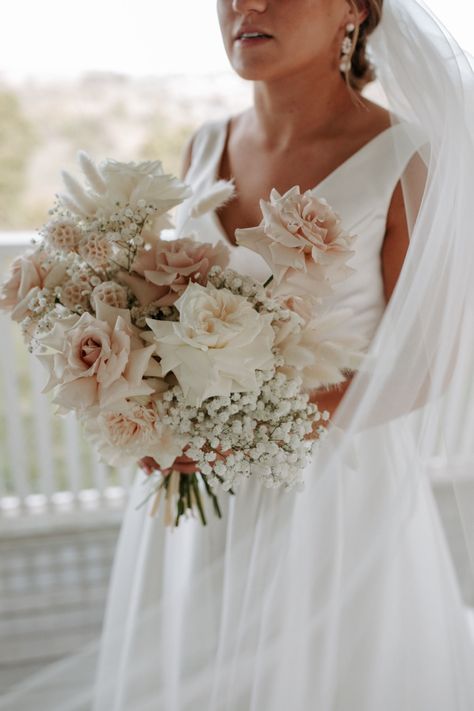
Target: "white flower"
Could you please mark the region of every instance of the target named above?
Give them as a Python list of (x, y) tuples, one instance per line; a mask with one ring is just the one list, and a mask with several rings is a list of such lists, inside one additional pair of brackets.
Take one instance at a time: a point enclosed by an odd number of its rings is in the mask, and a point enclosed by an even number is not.
[(162, 423), (153, 401), (143, 404), (130, 400), (125, 400), (115, 404), (113, 408), (102, 410), (96, 407), (82, 412), (80, 416), (86, 435), (96, 447), (105, 462), (112, 466), (122, 466), (134, 463), (145, 456), (153, 457), (164, 468), (171, 466), (176, 457), (181, 455), (187, 440)]
[(97, 404), (104, 406), (127, 397), (150, 394), (155, 389), (144, 380), (145, 375), (160, 376), (159, 366), (152, 358), (154, 347), (144, 346), (130, 320), (128, 310), (116, 309), (96, 300), (96, 317), (84, 312), (80, 317), (75, 315), (56, 321), (51, 332), (38, 337), (38, 341), (49, 348), (50, 352), (38, 356), (49, 372), (49, 380), (42, 392), (57, 388), (53, 401), (67, 410), (80, 410)]
[(284, 365), (278, 369), (290, 378), (298, 375), (302, 378), (304, 390), (308, 390), (340, 383), (346, 379), (345, 371), (358, 369), (362, 360), (364, 341), (351, 335), (347, 327), (353, 315), (352, 309), (332, 309), (322, 313), (312, 312), (305, 300), (298, 298), (289, 298), (286, 303), (300, 318), (300, 326), (295, 328), (294, 320), (280, 322), (275, 341), (279, 351), (284, 356)]
[(191, 188), (170, 175), (164, 173), (161, 161), (123, 162), (112, 159), (107, 159), (99, 164), (98, 169), (85, 151), (80, 151), (78, 155), (80, 164), (87, 180), (85, 188), (65, 171), (61, 171), (67, 192), (58, 196), (60, 201), (72, 212), (83, 218), (101, 217), (108, 219), (117, 211), (117, 202), (123, 208), (127, 203), (133, 210), (136, 206), (141, 209), (146, 205), (152, 205), (159, 217), (192, 194)]
[(244, 297), (232, 294), (228, 289), (216, 289), (209, 285), (205, 287), (191, 282), (175, 304), (180, 314), (180, 322), (166, 322), (147, 318), (146, 322), (153, 331), (156, 350), (161, 358), (161, 366), (163, 375), (171, 371), (175, 374), (189, 404), (199, 405), (207, 398), (214, 395), (227, 395), (235, 391), (246, 391), (258, 389), (255, 370), (271, 368), (274, 361), (272, 350), (274, 331), (270, 324), (271, 316), (259, 314)]

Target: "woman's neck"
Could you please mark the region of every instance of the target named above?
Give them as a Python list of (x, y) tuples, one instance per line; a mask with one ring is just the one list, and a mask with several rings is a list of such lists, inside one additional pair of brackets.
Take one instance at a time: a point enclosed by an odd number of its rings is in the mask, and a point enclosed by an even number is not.
[[(257, 132), (264, 136), (269, 147), (283, 151), (293, 145), (315, 137), (331, 137), (339, 134), (363, 109), (355, 104), (350, 92), (344, 81), (338, 75), (334, 77), (326, 71), (319, 77), (314, 75), (314, 69), (310, 78), (303, 72), (269, 82), (254, 82), (254, 114)], [(316, 88), (308, 91), (308, 86)]]

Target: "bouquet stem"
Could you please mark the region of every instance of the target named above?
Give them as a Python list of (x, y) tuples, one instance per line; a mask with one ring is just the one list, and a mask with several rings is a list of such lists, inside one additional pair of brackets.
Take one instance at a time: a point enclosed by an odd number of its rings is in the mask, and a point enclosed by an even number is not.
[[(168, 476), (163, 477), (156, 487), (137, 508), (139, 508), (154, 495), (153, 503), (148, 516), (155, 517), (159, 510), (161, 501), (164, 497), (164, 516), (163, 521), (164, 527), (178, 528), (181, 517), (189, 511), (193, 517), (198, 514), (202, 524), (207, 525), (206, 513), (199, 485), (199, 478), (201, 478), (208, 496), (211, 501), (215, 514), (222, 519), (222, 514), (217, 496), (213, 491), (205, 475), (199, 472), (189, 474), (185, 474), (173, 469)], [(228, 493), (234, 494), (231, 488)]]

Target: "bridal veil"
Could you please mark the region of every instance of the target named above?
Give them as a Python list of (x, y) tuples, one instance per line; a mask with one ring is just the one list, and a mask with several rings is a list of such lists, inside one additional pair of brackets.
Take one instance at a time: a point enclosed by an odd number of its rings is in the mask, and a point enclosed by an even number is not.
[[(226, 541), (220, 555), (202, 555), (203, 565), (190, 577), (186, 574), (189, 545), (206, 547), (206, 528), (196, 532), (196, 538), (179, 531), (168, 533), (162, 556), (145, 575), (159, 577), (165, 568), (183, 570), (160, 588), (163, 594), (129, 615), (127, 606), (136, 605), (147, 562), (136, 553), (140, 535), (165, 535), (155, 527), (142, 528), (142, 511), (128, 510), (121, 535), (121, 555), (130, 561), (128, 576), (112, 577), (114, 608), (105, 624), (102, 641), (27, 680), (0, 701), (0, 709), (66, 711), (89, 709), (96, 711), (218, 711), (356, 708), (342, 701), (342, 683), (359, 690), (364, 683), (365, 711), (416, 709), (416, 688), (425, 667), (434, 669), (439, 651), (425, 639), (423, 648), (430, 658), (416, 659), (416, 640), (427, 630), (422, 615), (411, 617), (404, 600), (389, 593), (397, 574), (399, 550), (418, 535), (411, 518), (420, 490), (437, 477), (449, 483), (456, 505), (456, 518), (474, 581), (474, 504), (465, 493), (474, 482), (474, 76), (470, 58), (435, 16), (419, 0), (384, 0), (382, 20), (369, 40), (369, 47), (393, 122), (403, 119), (426, 137), (407, 170), (400, 170), (411, 241), (403, 269), (365, 362), (343, 400), (324, 445), (306, 473), (305, 490), (292, 494), (265, 490), (265, 513), (257, 529), (233, 537), (230, 509)], [(456, 682), (449, 711), (474, 709), (474, 641), (469, 642), (467, 617), (449, 617), (449, 611), (462, 603), (452, 575), (434, 580), (432, 570), (451, 570), (452, 563), (444, 536), (434, 521), (426, 568), (415, 566), (405, 581), (407, 595), (428, 575), (437, 589), (425, 609), (442, 626), (449, 620), (452, 648), (444, 651)], [(397, 671), (401, 684), (395, 699), (387, 698), (390, 650), (407, 643), (405, 665)], [(217, 581), (223, 581), (219, 608), (212, 611), (202, 603)], [(206, 631), (212, 628), (217, 647), (207, 647)], [(373, 596), (375, 586), (386, 586), (383, 596)], [(366, 659), (367, 674), (354, 679)], [(380, 609), (373, 608), (377, 598), (386, 601)]]

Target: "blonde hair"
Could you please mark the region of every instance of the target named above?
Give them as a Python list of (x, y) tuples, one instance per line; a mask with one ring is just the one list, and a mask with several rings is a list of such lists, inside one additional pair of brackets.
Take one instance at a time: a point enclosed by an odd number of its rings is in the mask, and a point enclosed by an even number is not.
[(349, 4), (353, 7), (356, 16), (364, 4), (368, 11), (367, 17), (361, 22), (355, 21), (355, 29), (352, 39), (351, 62), (351, 67), (349, 71), (345, 73), (345, 79), (348, 87), (356, 92), (360, 93), (366, 84), (372, 81), (376, 78), (376, 71), (374, 65), (369, 61), (366, 53), (367, 47), (367, 40), (370, 35), (375, 29), (381, 20), (382, 12), (383, 0), (348, 0)]

